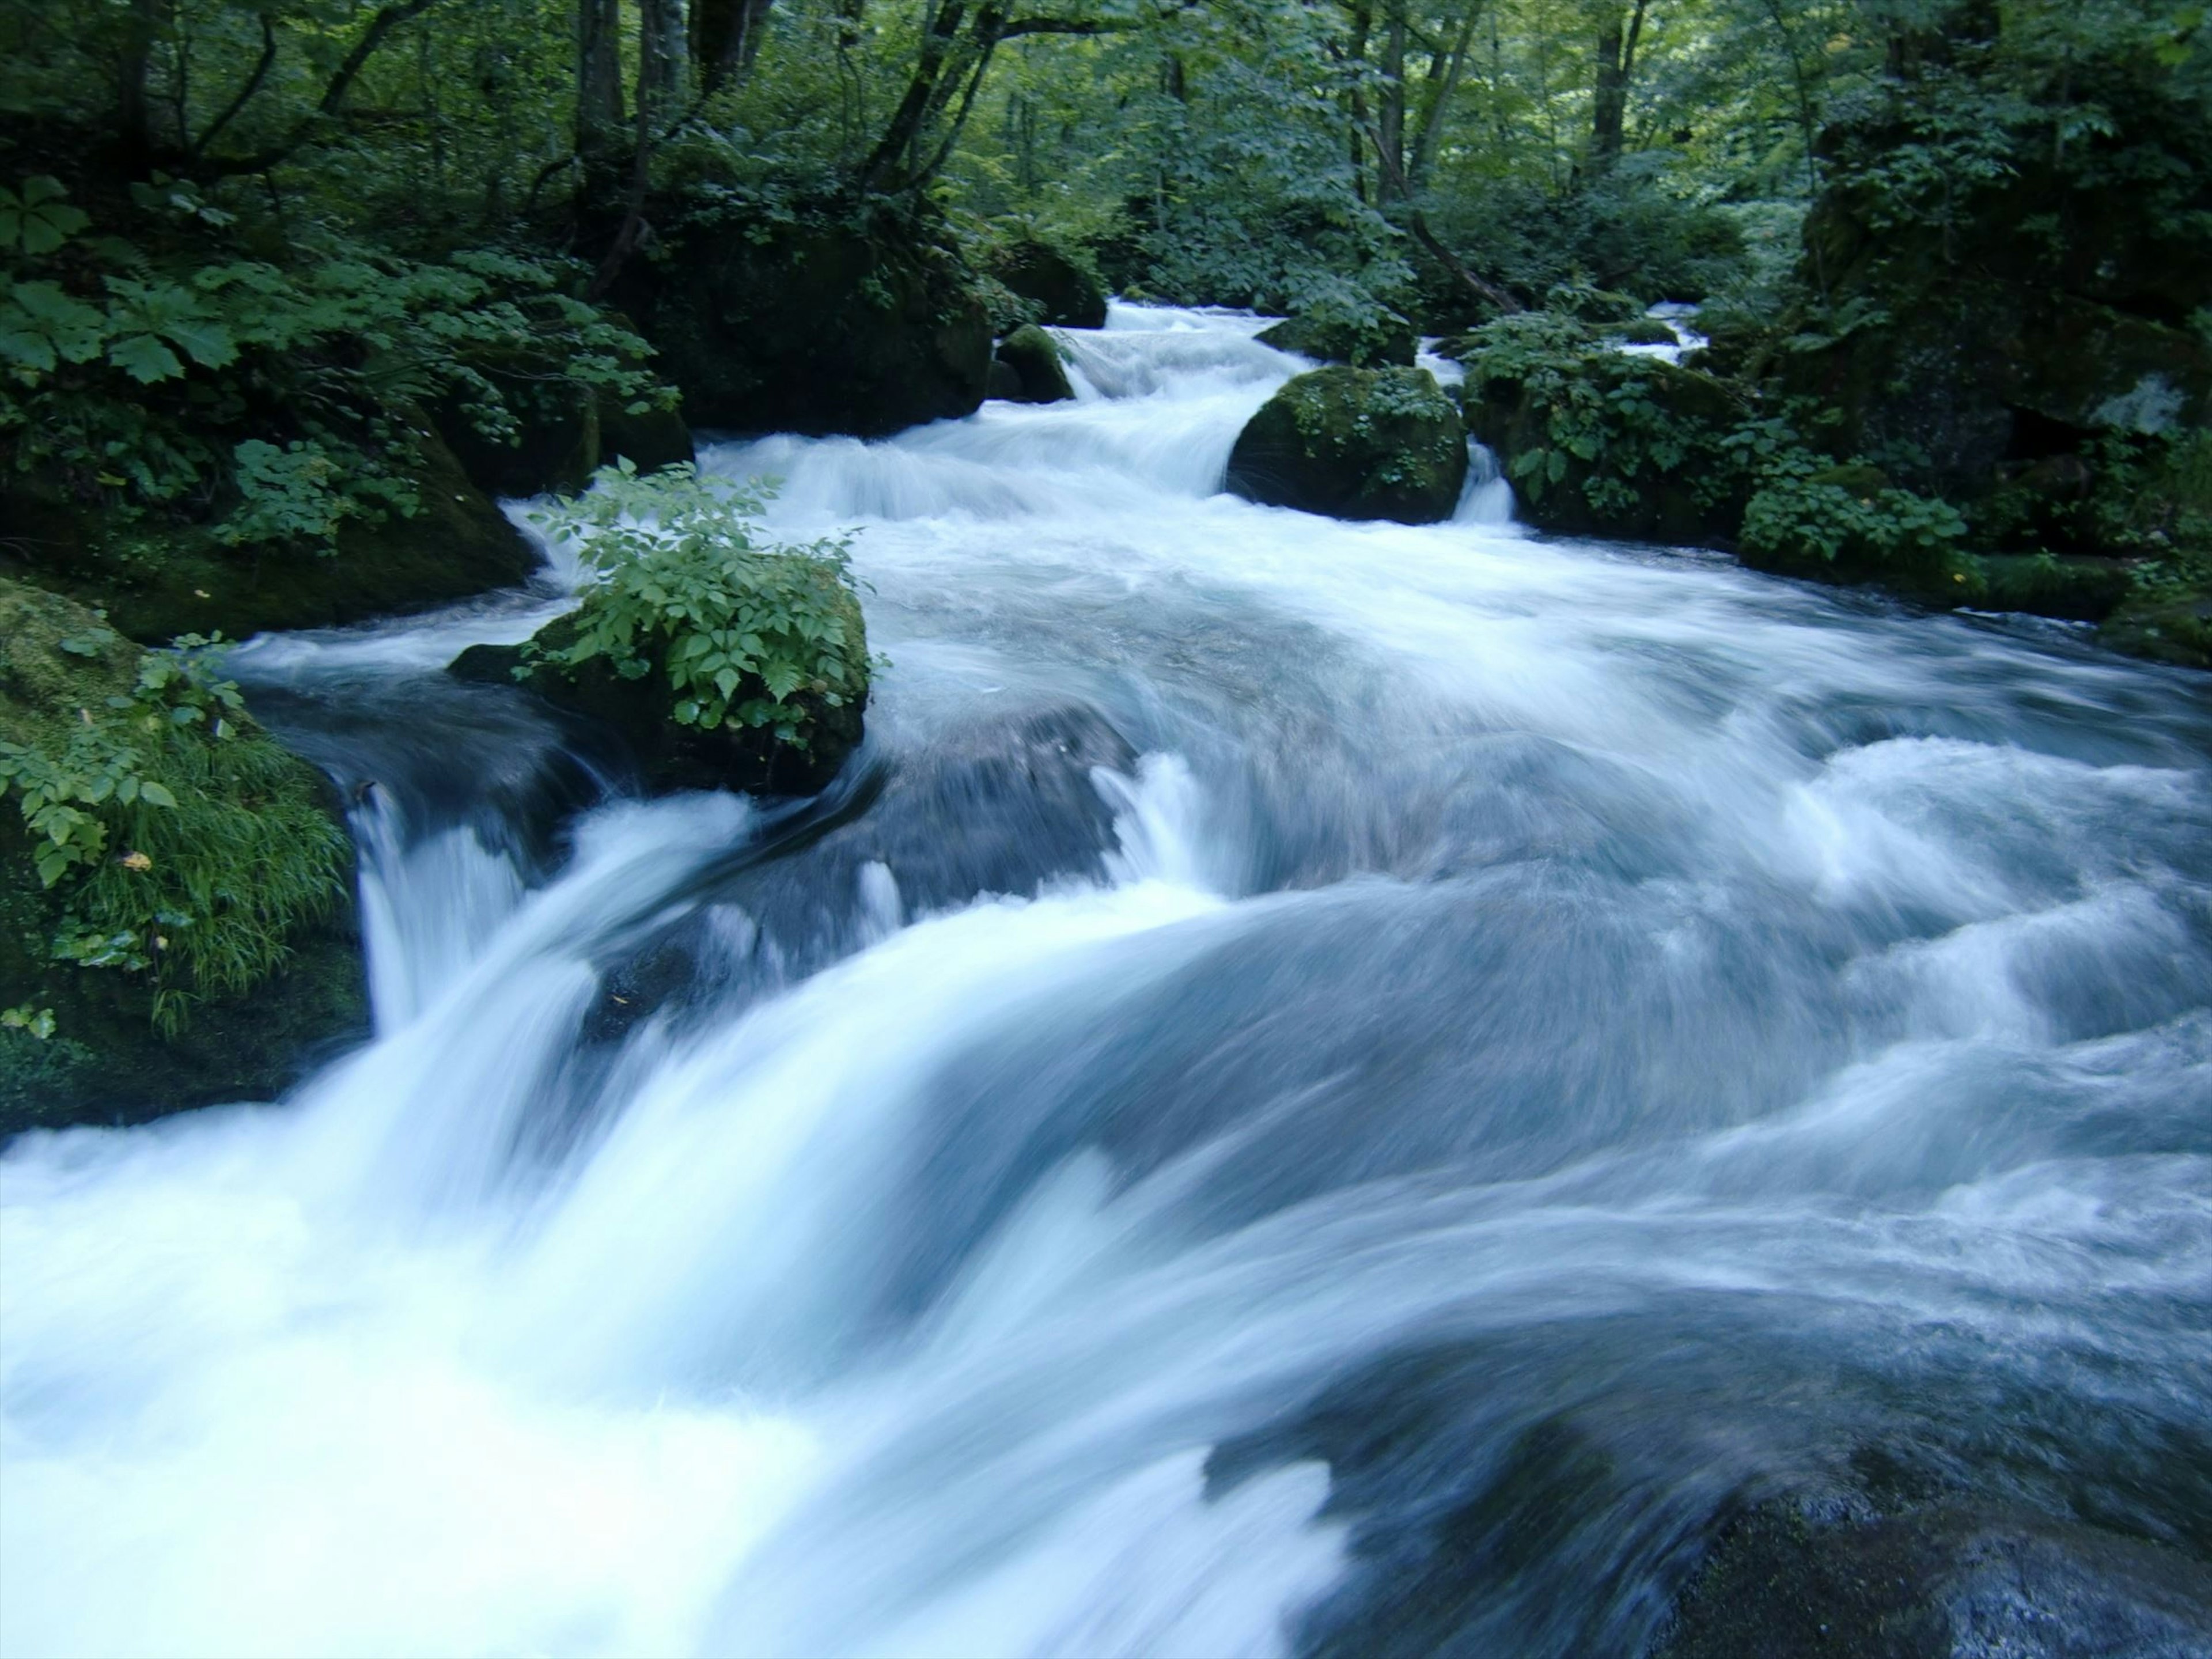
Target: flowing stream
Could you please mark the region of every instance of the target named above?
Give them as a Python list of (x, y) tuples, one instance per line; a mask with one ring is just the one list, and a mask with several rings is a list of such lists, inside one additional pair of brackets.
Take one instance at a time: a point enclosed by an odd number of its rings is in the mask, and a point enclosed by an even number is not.
[(1297, 363), (1253, 342), (1251, 319), (1118, 307), (1107, 331), (1071, 337), (1079, 400), (983, 411), (878, 443), (777, 438), (709, 450), (712, 469), (783, 478), (772, 528), (795, 538), (851, 528), (880, 673), (864, 748), (818, 801), (630, 798), (617, 758), (511, 694), (438, 672), (471, 640), (521, 638), (566, 601), (558, 584), (401, 625), (258, 641), (235, 659), (258, 706), (354, 795), (377, 1036), (279, 1102), (19, 1139), (0, 1166), (0, 1649), (9, 1654), (1636, 1655), (1729, 1508), (1880, 1455), (1953, 1488), (2212, 1556), (2212, 721), (2201, 678), (2106, 657), (2063, 625), (1909, 615), (1880, 599), (1767, 580), (1716, 556), (1536, 539), (1510, 523), (1504, 485), (1476, 481), (1451, 524), (1353, 526), (1214, 495), (1238, 427)]

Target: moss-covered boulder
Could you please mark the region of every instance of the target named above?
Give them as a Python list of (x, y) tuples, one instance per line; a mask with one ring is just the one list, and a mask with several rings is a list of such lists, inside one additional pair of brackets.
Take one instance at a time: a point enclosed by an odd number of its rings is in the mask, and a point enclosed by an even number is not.
[(335, 551), (229, 547), (207, 526), (122, 517), (98, 500), (81, 501), (34, 480), (12, 479), (0, 505), (6, 548), (36, 581), (106, 610), (112, 624), (131, 639), (155, 644), (189, 632), (242, 637), (264, 630), (331, 626), (424, 609), (523, 582), (540, 562), (537, 551), (465, 471), (425, 416), (414, 437), (409, 482), (418, 504), (413, 514), (346, 519), (337, 532)]
[(994, 368), (1002, 365), (1011, 373), (1011, 380), (1003, 383), (1011, 389), (994, 392), (993, 396), (1024, 403), (1047, 404), (1071, 400), (1074, 395), (1058, 344), (1044, 329), (1029, 324), (1014, 331), (997, 348)]
[[(82, 605), (33, 587), (0, 579), (0, 1138), (25, 1128), (88, 1121), (130, 1121), (211, 1102), (270, 1097), (326, 1053), (367, 1031), (366, 987), (352, 914), (349, 848), (320, 774), (277, 745), (203, 672), (167, 657), (149, 658)], [(59, 781), (63, 804), (84, 818), (58, 844), (50, 823), (25, 821), (23, 785)]]
[(1465, 480), (1468, 459), (1459, 412), (1426, 370), (1332, 367), (1296, 376), (1272, 397), (1239, 434), (1227, 465), (1226, 489), (1247, 500), (1344, 519), (1430, 524), (1450, 517)]
[(1418, 342), (1413, 324), (1397, 313), (1385, 312), (1363, 319), (1310, 315), (1295, 316), (1273, 325), (1256, 337), (1261, 344), (1326, 363), (1340, 363), (1364, 368), (1389, 366), (1412, 367), (1415, 360)]
[(1101, 328), (1106, 323), (1108, 305), (1105, 288), (1084, 259), (1041, 238), (1023, 235), (993, 250), (987, 261), (987, 271), (1034, 313), (1026, 319), (1051, 326)]
[(653, 211), (662, 238), (650, 256), (629, 261), (614, 296), (659, 350), (660, 365), (682, 391), (686, 417), (700, 426), (757, 432), (884, 436), (919, 423), (972, 413), (984, 398), (992, 343), (990, 319), (974, 278), (942, 226), (922, 212), (823, 209), (776, 224), (743, 207), (670, 202)]

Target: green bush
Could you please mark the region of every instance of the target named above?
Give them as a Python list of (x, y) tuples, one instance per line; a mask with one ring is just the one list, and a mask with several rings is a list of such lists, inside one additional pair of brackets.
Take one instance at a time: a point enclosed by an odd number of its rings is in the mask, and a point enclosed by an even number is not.
[(331, 553), (347, 520), (413, 517), (420, 509), (416, 444), (428, 406), (451, 404), (488, 440), (511, 443), (529, 411), (515, 408), (516, 387), (483, 368), (522, 357), (544, 367), (533, 378), (618, 400), (633, 414), (673, 406), (674, 396), (641, 367), (651, 349), (625, 325), (570, 294), (582, 270), (563, 260), (473, 249), (431, 264), (374, 251), (329, 228), (305, 228), (283, 265), (240, 256), (226, 234), (229, 218), (174, 181), (140, 189), (139, 241), (90, 234), (54, 179), (29, 179), (10, 199), (37, 202), (39, 234), (0, 241), (0, 490), (14, 484), (98, 507), (111, 520), (211, 520), (228, 545)]
[(670, 715), (678, 725), (700, 728), (767, 729), (781, 742), (805, 750), (810, 743), (817, 700), (831, 710), (858, 704), (866, 696), (869, 663), (851, 596), (847, 542), (830, 538), (799, 547), (763, 544), (756, 520), (766, 501), (763, 487), (704, 479), (687, 463), (642, 476), (627, 460), (598, 472), (592, 490), (535, 516), (549, 532), (578, 538), (584, 558), (601, 579), (574, 616), (574, 637), (552, 649), (537, 647), (515, 674), (524, 679), (546, 661), (569, 671), (603, 662), (624, 679), (641, 680), (658, 670), (666, 679)]
[(246, 994), (284, 963), (294, 931), (327, 912), (342, 892), (351, 857), (345, 836), (326, 811), (313, 772), (262, 733), (244, 712), (237, 687), (216, 675), (217, 647), (207, 641), (142, 654), (75, 605), (0, 584), (0, 617), (9, 632), (0, 680), (0, 800), (13, 801), (20, 828), (0, 838), (28, 866), (7, 876), (44, 894), (40, 914), (53, 924), (43, 950), (49, 963), (144, 976), (158, 1028), (177, 1030), (198, 1001)]

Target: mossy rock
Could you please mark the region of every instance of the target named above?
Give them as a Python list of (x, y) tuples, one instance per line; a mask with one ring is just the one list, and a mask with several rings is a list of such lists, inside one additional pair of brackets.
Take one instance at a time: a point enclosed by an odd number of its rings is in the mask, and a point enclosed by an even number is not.
[(1393, 312), (1364, 325), (1344, 319), (1297, 316), (1275, 325), (1256, 337), (1260, 343), (1325, 363), (1340, 363), (1363, 368), (1389, 366), (1411, 367), (1415, 360), (1418, 341), (1413, 324)]
[(1058, 345), (1044, 329), (1029, 324), (1012, 332), (998, 347), (994, 366), (1004, 365), (1012, 373), (1014, 391), (1003, 394), (1013, 401), (1033, 404), (1047, 404), (1072, 400), (1074, 396)]
[[(33, 865), (31, 837), (13, 795), (0, 798), (0, 1007), (52, 1011), (54, 1034), (42, 1040), (27, 1030), (0, 1030), (0, 1139), (25, 1128), (83, 1122), (134, 1121), (198, 1104), (271, 1097), (333, 1049), (367, 1034), (366, 984), (354, 919), (349, 859), (336, 856), (322, 906), (300, 915), (283, 940), (283, 957), (264, 978), (234, 991), (196, 990), (174, 1030), (155, 1024), (156, 971), (57, 963), (50, 954), (76, 878), (48, 889)], [(0, 738), (55, 754), (88, 711), (106, 711), (109, 698), (130, 694), (142, 655), (83, 607), (59, 596), (0, 579)], [(243, 810), (270, 824), (316, 823), (331, 850), (345, 847), (327, 783), (310, 765), (284, 752), (249, 720), (239, 720), (215, 787), (237, 791), (218, 804), (225, 813)], [(200, 803), (185, 797), (177, 809), (185, 824), (199, 821)], [(250, 887), (265, 866), (240, 874)]]
[(1024, 235), (994, 250), (987, 260), (988, 273), (1034, 311), (1033, 320), (1050, 326), (1102, 328), (1107, 320), (1108, 301), (1104, 286), (1079, 258), (1042, 239)]
[[(579, 629), (572, 616), (547, 623), (527, 647), (478, 645), (465, 650), (449, 665), (447, 672), (466, 681), (522, 686), (564, 713), (611, 733), (635, 765), (639, 781), (649, 794), (717, 789), (786, 795), (814, 794), (829, 783), (863, 736), (866, 687), (834, 707), (812, 692), (798, 692), (793, 700), (807, 714), (808, 745), (803, 749), (781, 742), (769, 729), (728, 726), (709, 730), (678, 723), (673, 717), (665, 672), (658, 661), (643, 678), (626, 678), (600, 659), (572, 667), (544, 659), (574, 645)], [(859, 603), (848, 588), (836, 583), (836, 602), (858, 659), (866, 659), (865, 623)], [(759, 680), (748, 677), (732, 699), (733, 703), (766, 694)], [(835, 575), (823, 571), (818, 580), (835, 585)]]
[(698, 425), (744, 431), (883, 436), (922, 422), (970, 414), (983, 400), (991, 356), (991, 322), (975, 282), (942, 226), (921, 214), (875, 213), (864, 226), (826, 209), (792, 223), (769, 225), (750, 214), (665, 202), (653, 210), (664, 238), (653, 257), (629, 262), (615, 295), (660, 354), (659, 361), (682, 392), (686, 417)]
[(2131, 594), (2134, 586), (2130, 565), (2117, 559), (2051, 556), (1992, 555), (1975, 559), (1982, 575), (1984, 592), (1978, 604), (1989, 610), (2023, 612), (2066, 620), (2100, 622), (2112, 615)]
[(2201, 568), (2176, 570), (2170, 582), (2135, 590), (2109, 614), (2099, 632), (2099, 641), (2110, 647), (2133, 655), (2186, 667), (2212, 670), (2212, 580)]
[(1629, 319), (1611, 331), (1615, 338), (1627, 344), (1668, 346), (1680, 344), (1680, 337), (1674, 328), (1663, 318), (1642, 315)]
[(1426, 370), (1397, 368), (1376, 369), (1332, 367), (1296, 376), (1274, 394), (1239, 434), (1229, 461), (1225, 488), (1247, 500), (1344, 519), (1419, 524), (1444, 520), (1455, 507), (1468, 466), (1464, 432), (1457, 410)]
[(229, 548), (204, 526), (127, 521), (100, 504), (80, 502), (15, 480), (3, 502), (10, 543), (32, 579), (107, 611), (111, 623), (133, 640), (156, 644), (188, 632), (242, 638), (262, 630), (334, 626), (431, 607), (526, 581), (539, 562), (538, 552), (466, 473), (426, 417), (416, 434), (412, 479), (421, 504), (414, 516), (348, 520), (340, 529), (336, 552)]

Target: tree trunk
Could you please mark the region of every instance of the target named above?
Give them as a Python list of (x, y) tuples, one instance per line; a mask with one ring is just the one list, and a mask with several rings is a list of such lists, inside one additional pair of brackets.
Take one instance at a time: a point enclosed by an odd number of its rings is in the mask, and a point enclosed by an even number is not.
[(156, 152), (149, 85), (154, 47), (167, 21), (167, 0), (133, 0), (124, 24), (117, 65), (116, 131), (119, 157), (128, 176), (137, 179), (149, 168)]
[[(698, 64), (702, 91), (710, 94), (742, 79), (755, 58), (774, 0), (696, 0), (692, 9), (693, 51)], [(858, 7), (854, 7), (854, 21), (857, 24)]]
[(681, 106), (689, 91), (689, 51), (683, 0), (639, 0), (640, 46), (636, 92), (641, 106), (648, 107), (655, 122), (665, 124)]
[(576, 149), (586, 156), (602, 155), (620, 143), (624, 119), (620, 52), (621, 0), (579, 0), (576, 98)]
[(1407, 179), (1405, 145), (1406, 86), (1405, 70), (1407, 33), (1405, 0), (1391, 0), (1384, 29), (1377, 133), (1388, 155), (1382, 171), (1386, 186), (1395, 181), (1393, 194), (1403, 194)]
[(1632, 12), (1626, 16), (1619, 7), (1609, 9), (1601, 27), (1596, 48), (1594, 85), (1592, 151), (1593, 172), (1603, 173), (1618, 159), (1623, 149), (1627, 96), (1648, 0), (1636, 0)]

